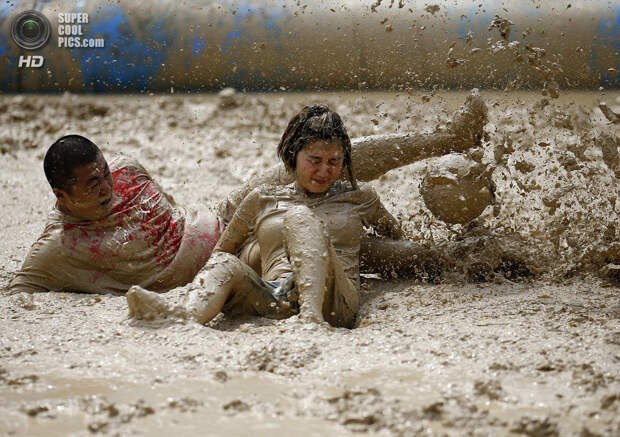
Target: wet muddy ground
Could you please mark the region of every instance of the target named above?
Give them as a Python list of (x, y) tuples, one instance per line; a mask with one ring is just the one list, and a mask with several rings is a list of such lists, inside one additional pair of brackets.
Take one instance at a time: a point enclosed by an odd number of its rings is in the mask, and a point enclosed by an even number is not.
[[(352, 137), (381, 133), (433, 130), (446, 124), (450, 113), (464, 100), (465, 93), (247, 95), (223, 99), (216, 96), (146, 96), (140, 97), (16, 96), (0, 97), (0, 198), (3, 203), (0, 275), (0, 433), (4, 435), (156, 435), (183, 434), (220, 435), (441, 435), (612, 436), (620, 433), (620, 296), (617, 278), (620, 261), (618, 126), (598, 105), (620, 113), (618, 92), (564, 93), (556, 101), (531, 92), (482, 93), (490, 109), (486, 140), (471, 156), (493, 168), (496, 200), (472, 225), (445, 225), (426, 209), (417, 189), (425, 173), (425, 161), (389, 173), (373, 184), (389, 209), (402, 220), (410, 238), (442, 245), (463, 244), (468, 247), (439, 284), (370, 277), (363, 282), (362, 307), (355, 330), (302, 325), (296, 318), (281, 321), (219, 317), (208, 325), (129, 321), (125, 297), (61, 293), (9, 296), (5, 287), (41, 229), (53, 200), (42, 170), (42, 158), (48, 146), (60, 135), (78, 133), (88, 136), (108, 154), (119, 151), (136, 157), (181, 205), (212, 207), (242, 181), (275, 163), (275, 146), (289, 118), (304, 104), (326, 102), (342, 115)], [(509, 269), (496, 258), (499, 252), (511, 263)]]

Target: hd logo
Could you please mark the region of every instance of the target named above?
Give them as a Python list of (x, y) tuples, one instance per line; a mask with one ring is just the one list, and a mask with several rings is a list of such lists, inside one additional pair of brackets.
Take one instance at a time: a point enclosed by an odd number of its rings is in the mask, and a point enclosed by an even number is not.
[[(49, 40), (51, 27), (47, 18), (38, 11), (30, 10), (18, 14), (13, 20), (11, 24), (11, 34), (13, 39), (18, 46), (26, 50), (35, 50), (43, 47)], [(18, 68), (39, 68), (43, 66), (44, 62), (43, 56), (37, 55), (20, 55), (18, 63)]]
[(43, 66), (44, 60), (43, 56), (26, 56), (20, 55), (18, 64), (18, 68), (39, 68)]

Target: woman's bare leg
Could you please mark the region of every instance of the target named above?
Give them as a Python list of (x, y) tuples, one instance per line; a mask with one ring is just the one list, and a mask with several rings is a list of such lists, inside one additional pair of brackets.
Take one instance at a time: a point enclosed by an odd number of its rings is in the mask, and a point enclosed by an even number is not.
[(329, 246), (328, 252), (331, 281), (328, 285), (323, 305), (323, 314), (327, 322), (333, 326), (340, 327), (353, 328), (357, 314), (359, 311), (359, 292), (358, 288), (354, 286), (348, 278), (341, 263), (340, 263), (333, 247)]
[(309, 208), (302, 206), (297, 206), (290, 209), (287, 213), (284, 220), (284, 232), (285, 242), (291, 264), (293, 268), (295, 281), (299, 295), (300, 318), (317, 322), (327, 321), (334, 326), (342, 326), (351, 327), (359, 308), (359, 293), (347, 278), (334, 250), (329, 244), (323, 224), (314, 215)]
[(323, 225), (306, 206), (294, 206), (287, 211), (284, 221), (284, 234), (285, 244), (294, 273), (295, 281), (299, 295), (300, 318), (317, 322), (324, 321), (322, 311), (329, 273), (327, 259), (328, 241)]
[(352, 163), (357, 180), (370, 181), (378, 178), (390, 170), (404, 166), (423, 159), (440, 156), (452, 152), (465, 150), (479, 144), (482, 137), (484, 126), (487, 122), (487, 107), (477, 92), (473, 92), (467, 98), (464, 104), (455, 113), (447, 130), (439, 130), (430, 134), (418, 134), (414, 133), (377, 135), (352, 139)]
[(221, 252), (216, 252), (190, 285), (177, 288), (165, 294), (154, 293), (137, 286), (131, 287), (126, 296), (129, 308), (129, 315), (134, 318), (151, 320), (171, 317), (196, 321), (203, 324), (209, 321), (221, 312), (228, 299), (236, 292), (241, 293), (247, 292), (246, 288), (254, 286), (254, 282), (249, 278), (256, 273), (233, 255)]
[(250, 267), (240, 261), (236, 256), (222, 252), (216, 252), (211, 258), (201, 273), (198, 279), (200, 286), (196, 287), (188, 294), (187, 307), (193, 319), (199, 323), (203, 324), (209, 321), (219, 314), (232, 293), (245, 291), (246, 287), (250, 286), (249, 281), (250, 276), (255, 273)]

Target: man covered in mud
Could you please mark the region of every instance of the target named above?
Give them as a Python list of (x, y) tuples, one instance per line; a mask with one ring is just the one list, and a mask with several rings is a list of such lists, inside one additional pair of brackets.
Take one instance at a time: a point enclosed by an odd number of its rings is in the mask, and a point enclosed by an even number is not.
[(59, 290), (107, 293), (123, 293), (134, 283), (144, 283), (148, 289), (164, 290), (192, 280), (194, 276), (206, 261), (219, 236), (219, 222), (211, 216), (196, 214), (177, 207), (174, 202), (152, 179), (146, 170), (134, 160), (120, 155), (113, 158), (108, 163), (99, 148), (88, 139), (77, 135), (69, 135), (59, 139), (50, 147), (44, 159), (44, 171), (57, 200), (55, 207), (50, 213), (44, 232), (32, 247), (23, 266), (9, 286), (13, 291), (45, 291)]
[[(217, 216), (206, 211), (197, 212), (178, 207), (137, 161), (121, 155), (113, 157), (108, 163), (99, 148), (89, 140), (78, 135), (70, 135), (57, 140), (49, 149), (44, 160), (44, 170), (57, 201), (49, 216), (43, 233), (33, 245), (21, 268), (9, 285), (10, 292), (75, 291), (98, 293), (125, 293), (133, 284), (152, 291), (165, 291), (189, 283), (208, 260), (215, 245), (240, 202), (258, 184), (286, 185), (292, 181), (283, 166), (278, 166), (247, 182), (219, 205)], [(455, 115), (448, 129), (429, 134), (399, 134), (371, 136), (352, 140), (352, 165), (359, 180), (370, 181), (390, 170), (421, 159), (467, 149), (479, 141), (486, 118), (486, 106), (480, 98), (472, 95)], [(369, 238), (362, 243), (360, 258), (366, 271), (398, 271), (418, 256), (412, 255), (412, 247), (395, 245), (391, 241)], [(254, 242), (241, 249), (240, 259), (256, 269), (260, 266), (259, 250)]]

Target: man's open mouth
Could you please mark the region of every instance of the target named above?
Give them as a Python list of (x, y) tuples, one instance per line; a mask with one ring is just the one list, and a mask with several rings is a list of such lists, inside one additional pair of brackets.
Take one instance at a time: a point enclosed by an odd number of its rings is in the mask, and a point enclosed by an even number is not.
[(109, 204), (112, 199), (112, 197), (109, 198), (101, 202), (100, 203), (101, 206), (105, 206)]

